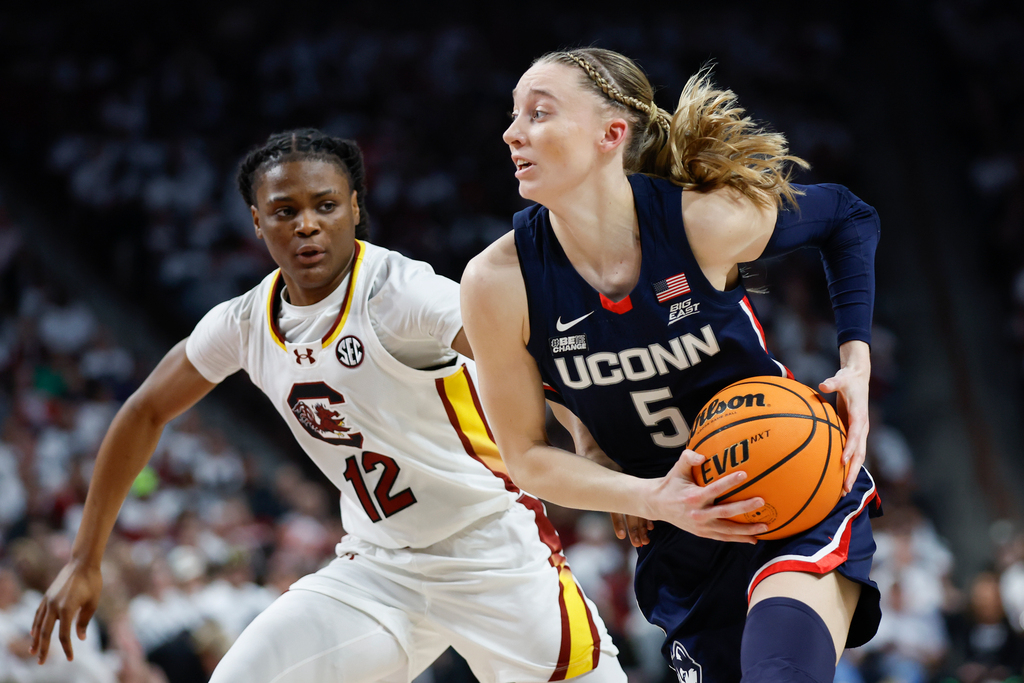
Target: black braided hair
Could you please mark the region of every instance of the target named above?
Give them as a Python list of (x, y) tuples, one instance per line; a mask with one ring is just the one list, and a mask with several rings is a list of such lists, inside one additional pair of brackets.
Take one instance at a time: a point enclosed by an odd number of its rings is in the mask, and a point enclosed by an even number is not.
[(250, 206), (256, 206), (256, 191), (263, 173), (273, 166), (290, 161), (305, 160), (319, 160), (336, 164), (345, 174), (350, 184), (350, 189), (356, 192), (360, 218), (359, 222), (355, 227), (355, 238), (365, 240), (369, 238), (369, 216), (365, 203), (365, 169), (362, 152), (355, 141), (331, 136), (311, 127), (272, 134), (263, 145), (252, 149), (239, 165), (237, 176), (238, 188), (245, 202)]

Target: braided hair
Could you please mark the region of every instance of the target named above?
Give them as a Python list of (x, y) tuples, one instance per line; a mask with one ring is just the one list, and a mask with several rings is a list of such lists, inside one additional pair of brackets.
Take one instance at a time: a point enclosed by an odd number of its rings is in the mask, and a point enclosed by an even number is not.
[(630, 123), (630, 135), (624, 151), (623, 163), (626, 173), (642, 173), (667, 179), (686, 189), (707, 191), (724, 186), (734, 187), (758, 204), (781, 206), (784, 199), (792, 203), (799, 192), (789, 181), (793, 166), (810, 167), (803, 159), (789, 154), (786, 137), (762, 128), (748, 117), (732, 91), (716, 88), (711, 79), (710, 68), (705, 67), (691, 77), (684, 87), (675, 112), (671, 114), (656, 105), (651, 84), (639, 66), (626, 56), (610, 50), (595, 48), (580, 48), (575, 50), (548, 53), (533, 62), (563, 64), (581, 71), (583, 85), (593, 91), (608, 105), (619, 109)]
[(345, 175), (352, 191), (356, 192), (360, 218), (355, 228), (355, 238), (365, 240), (369, 238), (369, 216), (365, 203), (365, 168), (362, 153), (355, 141), (331, 136), (311, 127), (272, 134), (263, 145), (252, 149), (240, 163), (237, 174), (238, 189), (247, 205), (256, 206), (256, 191), (264, 173), (273, 166), (291, 161), (308, 160), (324, 161), (335, 164)]
[(627, 173), (641, 172), (650, 173), (657, 155), (668, 144), (671, 118), (668, 112), (658, 107), (654, 100), (654, 90), (644, 73), (628, 57), (612, 51), (598, 48), (582, 48), (568, 51), (547, 53), (533, 63), (559, 63), (580, 69), (587, 75), (584, 84), (591, 89), (607, 104), (620, 110), (630, 123), (630, 136), (626, 143), (624, 155), (624, 166)]

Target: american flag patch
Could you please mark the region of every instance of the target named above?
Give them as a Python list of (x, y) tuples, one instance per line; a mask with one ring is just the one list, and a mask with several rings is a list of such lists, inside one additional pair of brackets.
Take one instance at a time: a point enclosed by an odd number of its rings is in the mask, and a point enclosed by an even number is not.
[(662, 303), (676, 297), (691, 292), (684, 272), (657, 282), (653, 283), (653, 288), (658, 301)]

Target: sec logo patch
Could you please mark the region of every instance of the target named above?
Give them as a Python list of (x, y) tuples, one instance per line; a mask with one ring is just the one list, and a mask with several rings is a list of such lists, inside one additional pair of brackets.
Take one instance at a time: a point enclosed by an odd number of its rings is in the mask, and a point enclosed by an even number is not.
[(362, 342), (355, 336), (349, 335), (340, 339), (336, 347), (336, 355), (339, 361), (345, 366), (350, 368), (354, 368), (360, 365), (364, 356), (364, 348)]

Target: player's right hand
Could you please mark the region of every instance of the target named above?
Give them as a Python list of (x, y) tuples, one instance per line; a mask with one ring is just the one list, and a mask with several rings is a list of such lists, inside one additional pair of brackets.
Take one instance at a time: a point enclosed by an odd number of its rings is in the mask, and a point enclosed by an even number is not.
[(762, 523), (738, 523), (728, 519), (760, 508), (765, 504), (763, 498), (753, 498), (716, 505), (714, 500), (747, 479), (746, 472), (738, 471), (721, 478), (705, 487), (697, 486), (692, 477), (692, 468), (704, 462), (707, 458), (687, 448), (682, 454), (670, 471), (662, 478), (654, 480), (654, 491), (648, 502), (652, 513), (650, 518), (664, 520), (694, 535), (715, 540), (753, 544), (758, 541), (753, 536), (767, 532), (768, 526)]
[(102, 576), (99, 568), (82, 565), (73, 560), (63, 568), (47, 591), (36, 612), (31, 631), (31, 654), (38, 655), (39, 664), (46, 662), (55, 620), (60, 620), (59, 639), (68, 661), (73, 660), (73, 651), (70, 633), (72, 621), (76, 621), (78, 640), (85, 640), (86, 628), (97, 607), (102, 586)]

